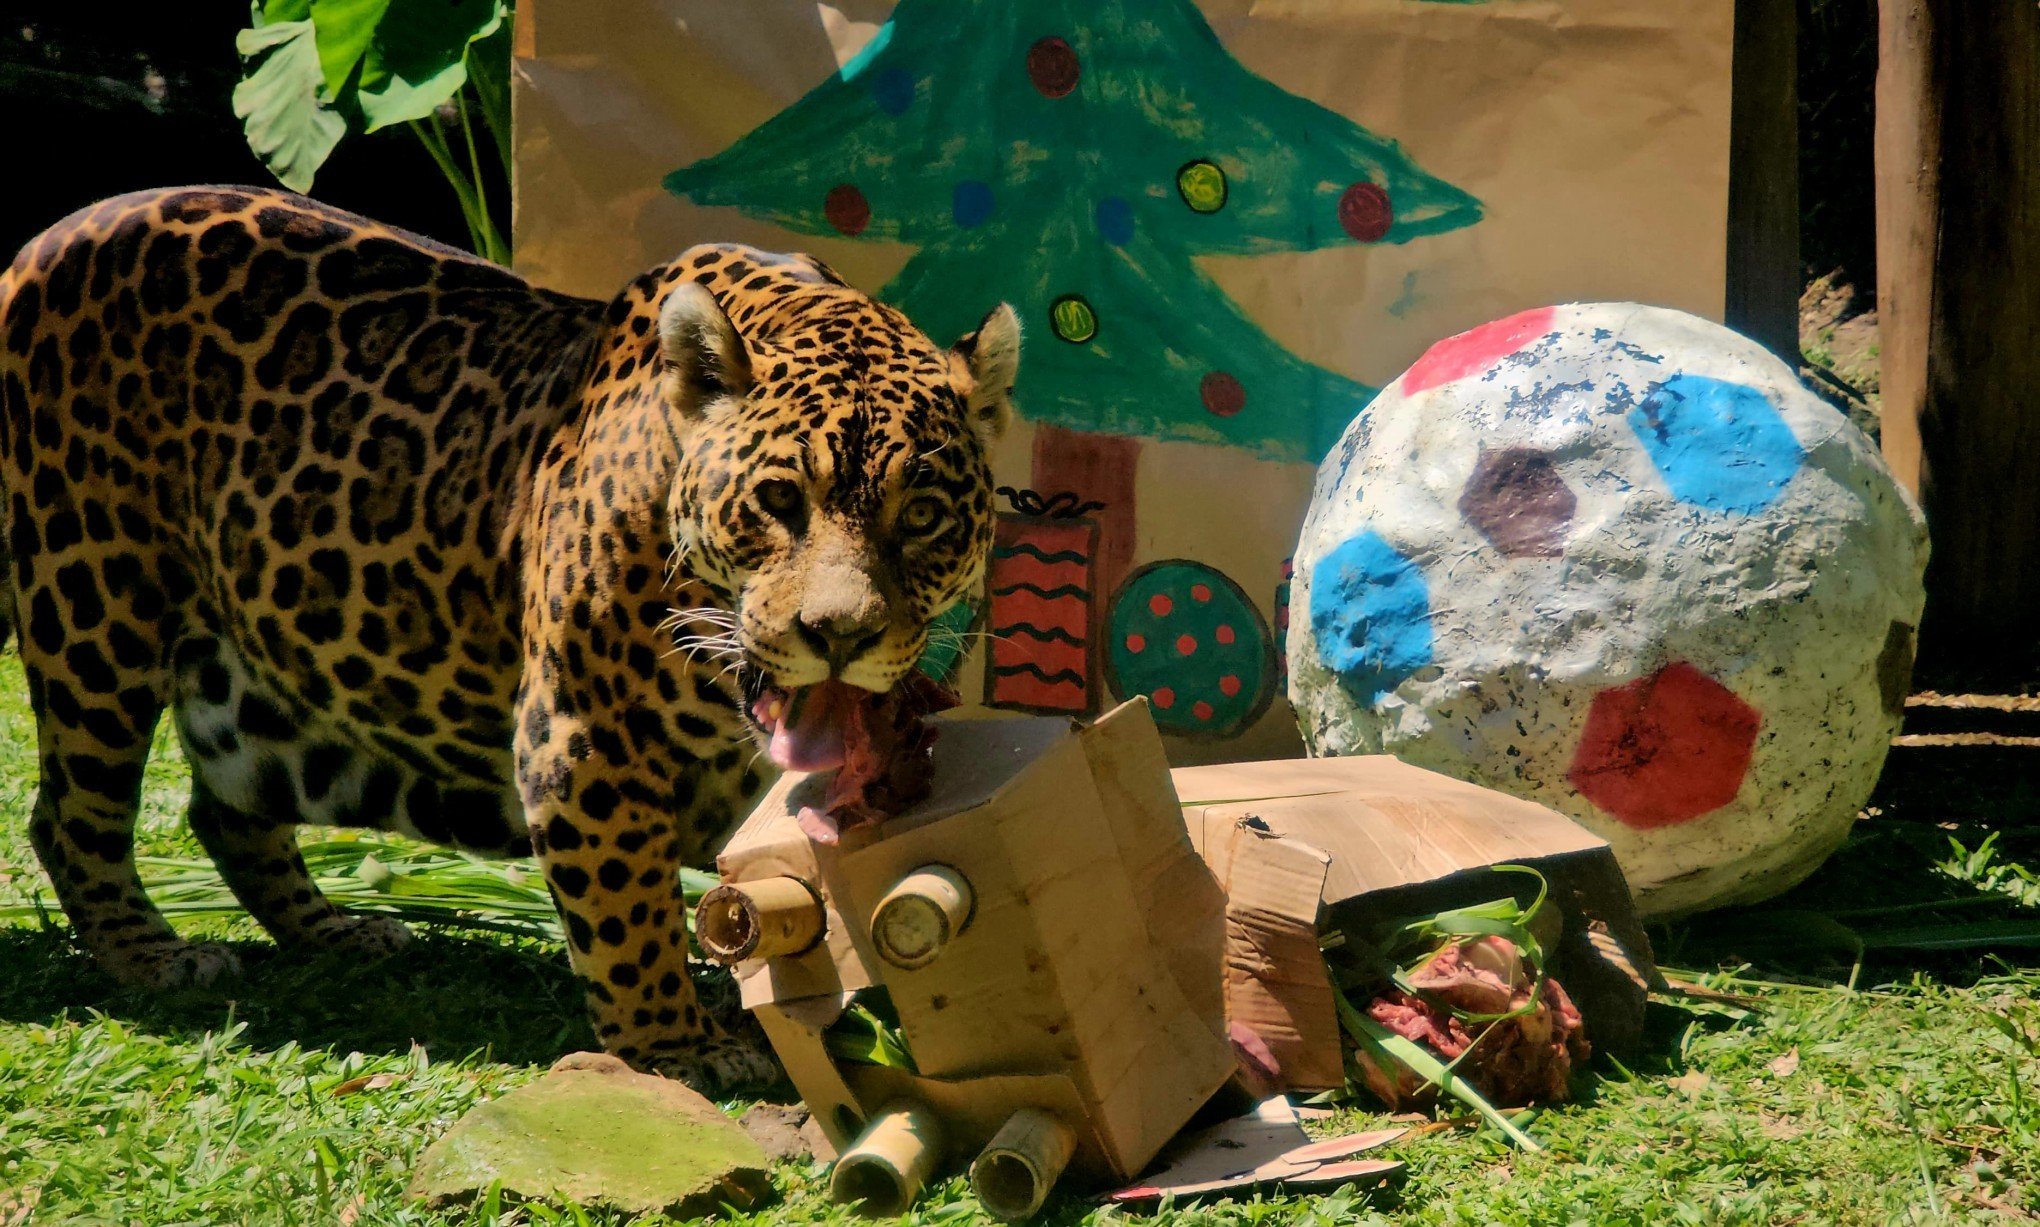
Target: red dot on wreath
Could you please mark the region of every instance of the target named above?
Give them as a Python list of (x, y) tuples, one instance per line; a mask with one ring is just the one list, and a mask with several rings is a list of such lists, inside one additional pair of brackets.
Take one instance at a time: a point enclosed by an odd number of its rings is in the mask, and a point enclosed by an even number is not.
[(1213, 706), (1209, 703), (1201, 700), (1193, 704), (1192, 713), (1198, 721), (1209, 721), (1215, 713)]
[(1209, 602), (1212, 596), (1212, 592), (1208, 585), (1202, 584), (1194, 584), (1191, 589), (1191, 594), (1194, 600), (1200, 603)]
[(1148, 606), (1152, 614), (1158, 617), (1166, 617), (1173, 611), (1173, 600), (1164, 593), (1156, 593), (1149, 599)]
[(1245, 407), (1246, 393), (1239, 379), (1223, 371), (1209, 373), (1200, 381), (1199, 392), (1204, 407), (1213, 414), (1220, 417), (1230, 417), (1236, 415)]
[(1133, 633), (1126, 636), (1125, 645), (1129, 652), (1137, 654), (1145, 650), (1146, 644), (1144, 636), (1137, 633)]
[(1362, 242), (1375, 242), (1385, 236), (1392, 227), (1394, 219), (1392, 205), (1386, 192), (1375, 184), (1363, 181), (1352, 185), (1342, 193), (1337, 206), (1337, 217), (1340, 225), (1350, 237)]
[(824, 203), (824, 218), (843, 235), (854, 236), (866, 230), (871, 218), (871, 207), (862, 192), (853, 184), (839, 184), (827, 193)]
[(1242, 683), (1239, 677), (1230, 673), (1221, 677), (1218, 683), (1221, 693), (1228, 698), (1235, 697), (1239, 694), (1242, 688)]
[(1221, 624), (1216, 630), (1215, 637), (1218, 643), (1222, 645), (1232, 645), (1236, 639), (1236, 633), (1230, 625)]
[(1176, 640), (1176, 649), (1180, 655), (1187, 656), (1194, 654), (1197, 649), (1197, 640), (1193, 635), (1185, 633)]
[(1027, 73), (1038, 92), (1049, 98), (1062, 98), (1074, 90), (1082, 73), (1079, 58), (1065, 39), (1050, 35), (1037, 41), (1029, 48), (1026, 59)]
[(1166, 710), (1172, 708), (1176, 700), (1176, 695), (1172, 688), (1164, 686), (1156, 688), (1149, 696), (1152, 703), (1157, 709)]

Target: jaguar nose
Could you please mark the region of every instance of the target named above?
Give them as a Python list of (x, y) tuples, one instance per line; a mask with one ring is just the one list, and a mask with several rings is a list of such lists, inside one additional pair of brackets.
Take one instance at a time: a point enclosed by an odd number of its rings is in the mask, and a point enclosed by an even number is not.
[(798, 633), (811, 650), (830, 664), (833, 670), (839, 672), (877, 645), (884, 636), (884, 623), (860, 618), (816, 617), (803, 613), (797, 624)]

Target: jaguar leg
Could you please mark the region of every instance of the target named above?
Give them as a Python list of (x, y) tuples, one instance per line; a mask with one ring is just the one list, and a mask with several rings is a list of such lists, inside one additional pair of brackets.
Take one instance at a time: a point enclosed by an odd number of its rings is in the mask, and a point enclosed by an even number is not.
[(321, 893), (313, 881), (297, 845), (295, 814), (255, 815), (239, 812), (219, 799), (200, 777), (194, 779), (189, 815), (191, 827), (235, 896), (281, 947), (308, 947), (379, 960), (403, 948), (412, 938), (407, 927), (391, 917), (370, 913), (352, 914), (337, 907)]

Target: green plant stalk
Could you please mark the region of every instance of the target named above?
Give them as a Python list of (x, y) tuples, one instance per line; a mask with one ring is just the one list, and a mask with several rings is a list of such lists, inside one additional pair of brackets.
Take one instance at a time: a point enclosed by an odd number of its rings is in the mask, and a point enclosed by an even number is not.
[(485, 254), (494, 262), (508, 266), (509, 260), (509, 248), (494, 226), (487, 199), (485, 180), (470, 118), (465, 90), (456, 93), (454, 97), (468, 160), (468, 172), (473, 189), (477, 211), (487, 225), (489, 249)]
[(1333, 986), (1334, 999), (1343, 1028), (1375, 1060), (1404, 1065), (1439, 1089), (1464, 1103), (1526, 1152), (1541, 1153), (1542, 1147), (1498, 1110), (1465, 1079), (1454, 1074), (1448, 1066), (1420, 1045), (1394, 1032), (1357, 1010), (1343, 992)]
[(476, 185), (456, 161), (444, 136), (431, 121), (412, 120), (407, 123), (424, 145), (455, 192), (470, 234), (471, 244), (478, 254), (498, 264), (508, 264), (508, 248), (487, 212)]

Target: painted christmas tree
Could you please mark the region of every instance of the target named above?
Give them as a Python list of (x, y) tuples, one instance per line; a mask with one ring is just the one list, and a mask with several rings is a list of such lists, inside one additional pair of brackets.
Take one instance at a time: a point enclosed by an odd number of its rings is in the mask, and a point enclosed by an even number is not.
[(1479, 202), (1417, 168), (1398, 146), (1249, 72), (1226, 52), (1192, 0), (902, 0), (868, 46), (835, 76), (719, 154), (668, 175), (666, 188), (702, 204), (727, 205), (802, 232), (904, 242), (920, 249), (882, 294), (938, 339), (964, 334), (998, 301), (1012, 302), (1032, 328), (1015, 400), (1029, 419), (1081, 431), (1231, 444), (1277, 460), (1317, 460), (1374, 390), (1299, 359), (1272, 340), (1194, 262), (1194, 256), (1308, 250), (1346, 243), (1400, 243), (1477, 222)]

